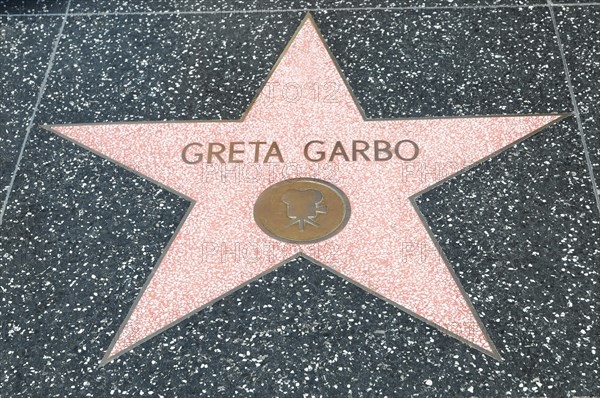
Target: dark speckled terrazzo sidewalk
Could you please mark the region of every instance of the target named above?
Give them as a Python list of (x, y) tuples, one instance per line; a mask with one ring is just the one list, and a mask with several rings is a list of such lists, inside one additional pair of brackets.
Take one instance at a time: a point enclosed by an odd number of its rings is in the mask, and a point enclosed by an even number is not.
[[(570, 6), (507, 0), (393, 2), (380, 0), (358, 4), (352, 1), (146, 2), (72, 0), (68, 1), (16, 1), (1, 4), (0, 176), (3, 210), (0, 231), (0, 397), (197, 397), (201, 396), (444, 397), (600, 397), (599, 322), (600, 222), (594, 175), (600, 174), (600, 6)], [(190, 204), (185, 200), (39, 127), (43, 124), (240, 118), (309, 8), (367, 116), (375, 118), (564, 113), (571, 116), (484, 163), (421, 195), (416, 201), (504, 360), (495, 360), (407, 314), (304, 258), (293, 260), (99, 369), (99, 362)]]

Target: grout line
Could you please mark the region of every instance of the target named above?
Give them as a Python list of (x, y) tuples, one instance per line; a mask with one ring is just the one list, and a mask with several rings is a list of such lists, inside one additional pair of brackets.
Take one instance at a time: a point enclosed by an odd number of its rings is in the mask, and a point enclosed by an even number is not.
[[(391, 11), (414, 10), (444, 10), (485, 9), (516, 9), (546, 7), (573, 7), (600, 6), (600, 2), (576, 3), (561, 3), (557, 4), (548, 2), (550, 3), (520, 4), (469, 5), (457, 6), (405, 6), (387, 7), (383, 6), (379, 7), (375, 6), (371, 7), (350, 7), (322, 8), (318, 7), (312, 8), (272, 9), (238, 10), (198, 10), (180, 11), (176, 10), (164, 11), (133, 11), (79, 12), (69, 13), (69, 16), (75, 17), (112, 16), (139, 16), (146, 15), (150, 16), (173, 15), (201, 15), (224, 14), (241, 14), (299, 12), (340, 11)], [(15, 14), (5, 13), (0, 15), (6, 17), (41, 17), (46, 16), (51, 17), (62, 16), (65, 14), (59, 13), (37, 13)]]
[(600, 214), (600, 199), (590, 155), (581, 119), (574, 88), (572, 82), (568, 65), (555, 14), (553, 8), (554, 5), (551, 0), (547, 0), (547, 3), (551, 19), (553, 24), (560, 53), (565, 73), (565, 75), (572, 103), (580, 137), (583, 148), (587, 166), (591, 178), (592, 188), (598, 210)]
[(53, 44), (53, 48), (49, 58), (48, 64), (39, 90), (33, 110), (29, 120), (19, 154), (15, 165), (4, 201), (0, 210), (0, 226), (1, 226), (4, 218), (10, 195), (12, 191), (17, 174), (19, 170), (29, 136), (33, 127), (36, 115), (47, 85), (48, 78), (52, 69), (54, 61), (66, 22), (68, 17), (71, 0), (68, 0), (64, 14), (58, 14), (63, 16), (63, 19)]
[(549, 3), (551, 3), (546, 5), (551, 5), (553, 7), (576, 7), (595, 6), (600, 6), (600, 2), (590, 2), (584, 3), (586, 2), (578, 3), (559, 3), (557, 4), (549, 2)]

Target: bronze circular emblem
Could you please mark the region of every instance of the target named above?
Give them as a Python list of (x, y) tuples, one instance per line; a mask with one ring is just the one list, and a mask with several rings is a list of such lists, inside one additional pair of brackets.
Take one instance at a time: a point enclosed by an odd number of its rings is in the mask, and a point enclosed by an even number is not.
[(322, 180), (307, 178), (296, 178), (279, 182), (269, 187), (260, 194), (254, 205), (254, 218), (259, 227), (269, 236), (284, 242), (303, 244), (318, 242), (329, 238), (341, 231), (349, 220), (350, 214), (350, 205), (347, 196), (338, 188), (332, 184)]

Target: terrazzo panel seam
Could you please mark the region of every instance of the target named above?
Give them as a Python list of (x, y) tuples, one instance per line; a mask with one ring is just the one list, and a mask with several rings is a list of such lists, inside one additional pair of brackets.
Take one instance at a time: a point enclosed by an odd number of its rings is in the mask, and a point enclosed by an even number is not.
[[(287, 12), (294, 13), (298, 12), (343, 11), (384, 11), (423, 10), (460, 10), (471, 9), (475, 10), (480, 9), (510, 9), (556, 7), (589, 7), (600, 6), (600, 2), (592, 2), (588, 3), (550, 3), (544, 4), (536, 3), (511, 5), (507, 4), (487, 5), (468, 5), (446, 6), (411, 6), (389, 7), (343, 7), (321, 8), (317, 7), (301, 8), (292, 8), (248, 10), (212, 10), (190, 11), (128, 11), (122, 12), (118, 11), (96, 12), (69, 12), (68, 17), (111, 16), (143, 15), (150, 16), (154, 15), (158, 16), (165, 15), (205, 15), (228, 14), (254, 14), (280, 12)], [(0, 15), (14, 17), (54, 17), (66, 15), (64, 13), (25, 13), (7, 14), (5, 13)]]
[(65, 11), (62, 15), (63, 19), (55, 39), (54, 39), (52, 51), (49, 57), (48, 64), (39, 90), (37, 95), (35, 104), (30, 117), (21, 146), (19, 154), (16, 161), (2, 206), (0, 210), (0, 225), (1, 227), (13, 187), (28, 140), (35, 121), (37, 112), (44, 95), (48, 79), (51, 73), (55, 57), (58, 50), (63, 31), (66, 24), (67, 23), (71, 0), (68, 0)]
[(573, 109), (573, 114), (575, 117), (577, 124), (578, 131), (580, 135), (586, 163), (586, 166), (590, 174), (591, 186), (595, 199), (596, 205), (598, 209), (598, 215), (600, 215), (600, 197), (598, 192), (596, 178), (586, 137), (583, 127), (580, 113), (574, 88), (572, 83), (571, 74), (565, 54), (564, 47), (560, 35), (560, 31), (556, 20), (556, 16), (553, 9), (554, 3), (550, 0), (546, 0), (547, 2), (550, 15), (555, 32), (556, 39), (564, 69), (566, 82), (569, 90), (569, 94), (571, 98)]

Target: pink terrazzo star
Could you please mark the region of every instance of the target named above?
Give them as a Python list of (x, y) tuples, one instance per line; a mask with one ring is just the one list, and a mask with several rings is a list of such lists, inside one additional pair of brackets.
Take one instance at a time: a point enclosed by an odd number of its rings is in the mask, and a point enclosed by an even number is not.
[[(194, 202), (107, 352), (102, 363), (109, 361), (273, 268), (276, 264), (300, 251), (330, 267), (345, 277), (443, 331), (496, 358), (498, 353), (450, 267), (434, 242), (411, 197), (444, 179), (489, 156), (559, 119), (560, 115), (512, 116), (395, 120), (365, 120), (311, 17), (307, 16), (272, 71), (265, 85), (242, 119), (234, 122), (212, 121), (101, 124), (51, 126), (53, 131), (186, 197)], [(332, 182), (348, 196), (353, 214), (343, 231), (325, 241), (307, 246), (279, 242), (264, 234), (253, 219), (253, 206), (258, 195), (273, 183), (295, 177), (314, 177)], [(304, 144), (314, 140), (324, 141), (320, 148), (331, 150), (337, 140), (348, 148), (353, 140), (397, 142), (408, 138), (419, 145), (419, 155), (413, 160), (368, 161), (360, 156), (354, 161), (347, 161), (338, 155), (333, 162), (309, 162), (303, 154)], [(262, 163), (268, 145), (263, 146), (255, 163), (255, 146), (238, 146), (246, 151), (233, 157), (244, 163), (206, 163), (188, 164), (182, 160), (182, 148), (193, 142), (203, 143), (205, 149), (212, 142), (227, 144), (231, 142), (277, 142), (285, 161), (281, 163), (274, 157)]]

